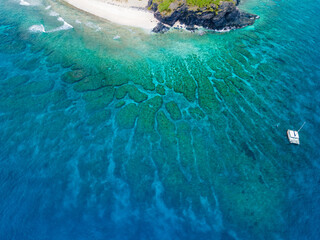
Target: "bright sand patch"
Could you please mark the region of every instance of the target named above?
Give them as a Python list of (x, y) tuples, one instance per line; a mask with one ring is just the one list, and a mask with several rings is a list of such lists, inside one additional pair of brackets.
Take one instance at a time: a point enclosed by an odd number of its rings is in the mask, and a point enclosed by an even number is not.
[(152, 30), (157, 24), (159, 20), (155, 19), (152, 12), (146, 9), (147, 4), (148, 0), (130, 0), (126, 1), (108, 0), (63, 0), (76, 8), (118, 24)]

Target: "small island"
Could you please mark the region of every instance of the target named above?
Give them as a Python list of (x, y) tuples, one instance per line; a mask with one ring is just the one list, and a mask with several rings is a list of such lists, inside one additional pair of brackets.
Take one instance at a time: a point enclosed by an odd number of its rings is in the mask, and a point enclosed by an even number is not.
[(142, 28), (158, 33), (162, 33), (167, 31), (172, 27), (183, 26), (188, 30), (194, 30), (200, 27), (217, 31), (227, 31), (233, 29), (241, 28), (253, 24), (259, 16), (244, 12), (238, 9), (239, 0), (63, 0), (67, 3), (75, 7), (84, 11), (106, 19), (119, 24), (124, 25)]
[(149, 0), (149, 8), (153, 10), (156, 13), (154, 15), (160, 22), (154, 30), (154, 32), (162, 32), (168, 30), (169, 25), (171, 27), (178, 22), (185, 25), (189, 30), (195, 29), (199, 26), (209, 29), (223, 31), (240, 28), (253, 24), (258, 17), (257, 15), (252, 14), (241, 11), (237, 8), (237, 6), (241, 0)]

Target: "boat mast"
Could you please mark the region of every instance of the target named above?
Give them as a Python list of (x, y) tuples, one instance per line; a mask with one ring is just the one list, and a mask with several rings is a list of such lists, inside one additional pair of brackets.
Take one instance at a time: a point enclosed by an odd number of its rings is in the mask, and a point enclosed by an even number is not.
[(299, 132), (304, 126), (306, 122), (304, 122), (302, 126), (301, 126), (297, 132)]

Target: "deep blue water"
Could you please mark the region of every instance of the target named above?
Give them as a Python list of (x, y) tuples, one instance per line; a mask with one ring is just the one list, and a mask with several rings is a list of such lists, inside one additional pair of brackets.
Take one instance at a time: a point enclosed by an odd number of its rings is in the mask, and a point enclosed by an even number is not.
[[(320, 50), (319, 3), (315, 1), (269, 1), (245, 0), (240, 7), (261, 17), (253, 26), (227, 33), (208, 33), (202, 36), (177, 30), (161, 35), (149, 34), (137, 29), (118, 26), (78, 11), (53, 0), (30, 0), (31, 6), (22, 6), (19, 1), (5, 0), (0, 4), (0, 239), (98, 239), (291, 239), (320, 239), (320, 207)], [(286, 129), (298, 129), (305, 120), (306, 124), (300, 133), (301, 146), (288, 145)], [(47, 33), (36, 31), (43, 25)], [(59, 17), (74, 27), (69, 28)]]

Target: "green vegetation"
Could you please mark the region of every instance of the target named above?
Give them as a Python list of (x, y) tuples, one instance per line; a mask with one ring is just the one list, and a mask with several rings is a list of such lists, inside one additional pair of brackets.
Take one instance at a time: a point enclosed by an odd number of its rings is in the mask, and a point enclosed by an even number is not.
[(159, 12), (170, 12), (170, 8), (169, 7), (171, 3), (175, 1), (176, 0), (166, 0), (160, 1), (162, 0), (157, 0), (158, 4), (159, 2), (158, 8)]
[[(226, 1), (232, 2), (236, 2), (233, 0), (182, 0), (184, 1), (178, 0), (154, 0), (154, 2), (158, 4), (158, 11), (161, 12), (170, 12), (175, 8), (179, 7), (184, 3), (191, 7), (197, 7), (197, 10), (200, 11), (200, 8), (207, 8), (207, 10), (214, 11), (213, 5), (214, 7), (215, 5), (215, 9), (223, 2), (228, 2)], [(176, 3), (172, 10), (170, 7), (172, 3)]]
[(210, 7), (213, 3), (216, 7), (217, 6), (223, 1), (219, 0), (186, 0), (187, 4), (190, 6), (196, 6), (201, 8), (204, 7)]

